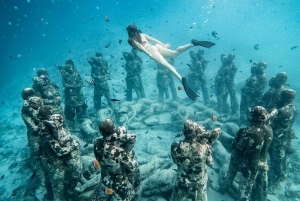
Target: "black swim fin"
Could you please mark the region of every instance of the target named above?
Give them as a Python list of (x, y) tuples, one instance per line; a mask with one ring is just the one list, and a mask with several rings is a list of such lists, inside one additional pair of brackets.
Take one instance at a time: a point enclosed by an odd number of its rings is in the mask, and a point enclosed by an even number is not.
[(190, 99), (195, 100), (198, 96), (199, 98), (199, 95), (192, 91), (188, 85), (186, 79), (186, 77), (182, 77), (182, 83), (185, 91), (187, 95)]
[(209, 48), (215, 45), (215, 43), (207, 41), (200, 41), (193, 39), (192, 39), (191, 43), (196, 46), (202, 46), (208, 48)]

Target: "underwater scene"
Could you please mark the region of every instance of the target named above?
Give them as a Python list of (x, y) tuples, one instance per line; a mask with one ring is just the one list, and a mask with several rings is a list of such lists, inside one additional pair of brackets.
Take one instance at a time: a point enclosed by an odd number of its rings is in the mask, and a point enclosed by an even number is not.
[(0, 5), (0, 85), (0, 200), (25, 201), (186, 201), (300, 201), (300, 143), (299, 139), (300, 123), (298, 119), (300, 86), (299, 82), (300, 70), (300, 0), (294, 0), (130, 0), (1, 0)]

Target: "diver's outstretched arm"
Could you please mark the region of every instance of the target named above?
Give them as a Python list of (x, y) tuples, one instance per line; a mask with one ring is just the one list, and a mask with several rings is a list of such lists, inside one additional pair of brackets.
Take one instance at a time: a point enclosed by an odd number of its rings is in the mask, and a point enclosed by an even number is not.
[(138, 49), (142, 51), (152, 59), (153, 59), (153, 57), (151, 53), (147, 51), (147, 49), (142, 45), (134, 40), (132, 40), (134, 44)]
[(145, 34), (143, 34), (147, 40), (155, 42), (157, 44), (159, 44), (163, 46), (164, 48), (165, 46), (163, 43), (156, 39)]

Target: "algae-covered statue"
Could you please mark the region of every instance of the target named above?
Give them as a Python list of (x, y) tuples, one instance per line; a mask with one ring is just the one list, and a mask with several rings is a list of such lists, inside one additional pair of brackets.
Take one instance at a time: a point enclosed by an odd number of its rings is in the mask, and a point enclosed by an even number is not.
[[(267, 173), (268, 169), (267, 158), (267, 154), (269, 146), (273, 137), (273, 133), (271, 128), (268, 124), (269, 120), (271, 117), (265, 108), (257, 106), (251, 110), (249, 119), (250, 123), (250, 126), (240, 129), (237, 133), (232, 145), (233, 153), (232, 151), (229, 167), (223, 181), (220, 185), (223, 192), (227, 191), (235, 198), (240, 201), (256, 200), (263, 201), (267, 201)], [(232, 185), (237, 172), (241, 172), (241, 176), (239, 180), (239, 190), (232, 190)]]
[(143, 85), (141, 77), (142, 69), (142, 59), (137, 54), (137, 52), (138, 51), (134, 50), (130, 52), (123, 52), (123, 57), (125, 58), (126, 62), (125, 69), (127, 73), (125, 80), (126, 80), (126, 100), (128, 101), (132, 101), (132, 97), (133, 91), (135, 91), (137, 99), (144, 98), (145, 98), (145, 94)]
[(86, 181), (82, 176), (81, 168), (79, 144), (66, 129), (63, 128), (63, 119), (62, 115), (58, 114), (53, 114), (52, 109), (48, 106), (44, 106), (39, 109), (39, 115), (43, 123), (40, 124), (39, 129), (40, 142), (41, 152), (41, 164), (44, 171), (45, 177), (45, 185), (47, 193), (47, 200), (56, 200), (65, 201), (74, 199), (76, 195), (74, 191), (76, 186), (78, 182), (84, 183)]
[(197, 92), (198, 91), (201, 89), (204, 103), (206, 105), (210, 104), (209, 103), (209, 95), (207, 86), (206, 82), (205, 73), (206, 67), (207, 69), (208, 62), (204, 57), (204, 50), (199, 50), (198, 52), (192, 51), (190, 51), (191, 62), (192, 62), (189, 69), (190, 69), (191, 73), (188, 76), (190, 85), (191, 84), (192, 89)]
[(37, 70), (37, 77), (34, 77), (33, 80), (34, 83), (32, 87), (38, 94), (43, 100), (45, 106), (46, 105), (51, 106), (54, 112), (54, 113), (64, 115), (63, 110), (61, 106), (61, 97), (58, 90), (58, 86), (50, 80), (48, 72), (43, 68)]
[(269, 184), (269, 188), (272, 193), (278, 194), (280, 190), (285, 188), (280, 184), (283, 184), (287, 177), (287, 174), (289, 162), (289, 157), (294, 151), (291, 144), (291, 140), (295, 138), (296, 134), (292, 128), (294, 122), (297, 115), (297, 111), (293, 103), (296, 96), (295, 91), (290, 89), (283, 89), (279, 95), (277, 103), (278, 114), (271, 124), (273, 131), (274, 136), (269, 150), (270, 158)]
[(238, 108), (239, 110), (238, 100), (236, 95), (235, 80), (235, 76), (237, 72), (237, 67), (233, 60), (235, 59), (235, 55), (234, 53), (230, 53), (227, 57), (223, 54), (221, 55), (221, 59), (222, 65), (218, 71), (215, 81), (215, 90), (217, 98), (218, 105), (217, 108), (218, 112), (226, 112), (228, 107), (227, 101), (228, 97), (229, 94), (230, 97), (230, 101), (231, 111), (233, 115), (238, 115)]
[(91, 57), (87, 59), (87, 60), (91, 66), (91, 76), (93, 80), (94, 90), (94, 106), (97, 111), (101, 109), (101, 99), (103, 95), (106, 99), (109, 106), (111, 104), (110, 99), (110, 92), (108, 82), (109, 76), (110, 76), (108, 68), (108, 62), (103, 59), (103, 55), (99, 52), (95, 53), (95, 57)]
[(174, 187), (172, 200), (175, 201), (184, 200), (203, 201), (207, 201), (207, 186), (206, 186), (208, 179), (207, 170), (207, 166), (213, 167), (212, 149), (211, 144), (218, 138), (221, 131), (219, 128), (213, 130), (209, 132), (206, 132), (203, 126), (199, 125), (192, 120), (187, 120), (184, 124), (184, 128), (182, 133), (185, 137), (185, 139), (178, 142), (174, 142), (171, 146), (171, 156), (174, 162), (178, 166), (177, 173), (177, 180)]
[(63, 84), (64, 88), (64, 92), (65, 108), (64, 112), (66, 120), (70, 121), (74, 121), (75, 117), (76, 116), (79, 121), (82, 122), (86, 117), (87, 119), (87, 106), (85, 103), (82, 90), (83, 84), (82, 78), (81, 77), (79, 73), (75, 67), (74, 61), (70, 59), (68, 59), (65, 66), (58, 66), (58, 70), (59, 69), (62, 76)]
[[(170, 70), (166, 68), (161, 64), (158, 63), (157, 66), (157, 74), (156, 78), (158, 89), (158, 101), (160, 102), (164, 100), (164, 96), (166, 100), (167, 99), (169, 98), (169, 87), (171, 92), (173, 101), (174, 100), (177, 100), (177, 92), (172, 74)], [(171, 64), (172, 66), (174, 63), (174, 59), (172, 58), (165, 58), (167, 62)]]
[(251, 109), (255, 106), (257, 106), (263, 95), (267, 82), (267, 78), (265, 72), (266, 67), (267, 69), (267, 63), (262, 61), (258, 63), (254, 62), (253, 66), (251, 68), (251, 75), (246, 81), (244, 86), (242, 87), (241, 92), (240, 113), (240, 119), (243, 123), (244, 122), (248, 119), (249, 115), (249, 109)]
[(138, 168), (138, 164), (136, 158), (132, 149), (136, 140), (136, 136), (133, 134), (127, 134), (125, 127), (120, 127), (117, 129), (115, 129), (113, 121), (109, 119), (105, 119), (101, 124), (99, 128), (100, 132), (103, 137), (98, 139), (94, 142), (94, 153), (96, 158), (99, 162), (101, 167), (101, 179), (99, 187), (93, 193), (90, 198), (91, 201), (111, 200), (133, 200), (137, 199), (137, 191), (139, 186), (140, 180), (140, 173)]

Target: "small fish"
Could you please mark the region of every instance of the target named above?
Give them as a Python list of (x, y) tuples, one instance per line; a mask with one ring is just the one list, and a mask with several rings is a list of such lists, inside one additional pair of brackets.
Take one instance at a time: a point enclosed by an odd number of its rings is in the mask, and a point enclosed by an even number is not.
[(215, 122), (217, 121), (217, 116), (212, 116), (212, 121)]
[(255, 50), (258, 50), (259, 48), (259, 44), (255, 44), (254, 47)]
[(242, 73), (242, 71), (238, 71), (241, 73)]
[(122, 42), (122, 39), (119, 39), (119, 44), (123, 43)]
[(120, 66), (124, 67), (126, 66), (122, 65)]
[(95, 18), (91, 16), (90, 15), (90, 19), (95, 20)]
[(85, 148), (90, 144), (87, 143), (82, 147)]
[(123, 111), (121, 111), (120, 114), (127, 114), (127, 112)]
[(169, 155), (168, 153), (168, 157), (171, 159), (170, 153)]
[(37, 172), (36, 171), (31, 175), (30, 179), (33, 179), (35, 176)]
[(115, 191), (111, 188), (105, 188), (105, 193), (108, 195), (112, 195), (114, 192)]
[(185, 64), (188, 65), (190, 67), (192, 66), (189, 64)]
[(21, 58), (23, 56), (20, 54), (16, 56), (16, 59)]
[(277, 67), (280, 68), (284, 66), (282, 66)]
[(89, 79), (85, 81), (91, 86), (95, 86), (94, 80), (93, 79)]
[(86, 74), (84, 75), (89, 76), (89, 74)]
[(210, 95), (210, 98), (214, 96), (212, 95)]
[(214, 38), (219, 39), (217, 36), (218, 33), (215, 31), (214, 31), (211, 33)]
[(67, 52), (70, 53), (72, 52), (72, 49), (71, 49)]
[(214, 61), (216, 61), (215, 57), (213, 60)]
[(13, 197), (16, 196), (16, 192), (13, 192), (11, 196)]
[(196, 111), (194, 111), (194, 115), (196, 115)]
[(182, 86), (178, 86), (178, 90), (182, 90), (183, 89)]
[(296, 49), (298, 46), (294, 46), (290, 49), (292, 50)]
[(117, 99), (112, 98), (114, 99), (110, 99), (110, 101), (116, 102), (117, 101), (121, 101)]
[(250, 63), (252, 63), (252, 60), (250, 60)]
[(110, 45), (110, 43), (109, 43), (105, 45), (105, 48), (108, 48)]
[(0, 179), (1, 181), (3, 179), (5, 175), (2, 175)]
[(108, 16), (105, 16), (104, 20), (107, 22), (111, 21), (110, 20)]
[(216, 85), (213, 85), (209, 88), (212, 88)]
[[(292, 86), (290, 84), (286, 84), (286, 86)], [(3, 104), (4, 104), (4, 103), (3, 102)]]
[(10, 59), (14, 59), (14, 60), (16, 59), (12, 56), (9, 56)]
[(100, 167), (100, 162), (99, 164), (98, 160), (94, 159), (96, 160), (92, 161), (92, 165), (95, 169), (99, 169)]
[(2, 100), (2, 104), (6, 104), (3, 102)]
[(283, 134), (281, 134), (276, 138), (279, 138), (283, 136), (285, 134), (281, 133)]
[(234, 51), (235, 51), (235, 49), (231, 50)]
[(163, 139), (159, 136), (157, 136), (158, 139)]
[(86, 40), (84, 39), (82, 39), (82, 42), (86, 42)]
[(144, 133), (147, 134), (149, 130), (148, 130)]
[(112, 58), (114, 58), (114, 56), (112, 55), (109, 56)]
[(120, 60), (123, 60), (125, 58), (120, 58)]

